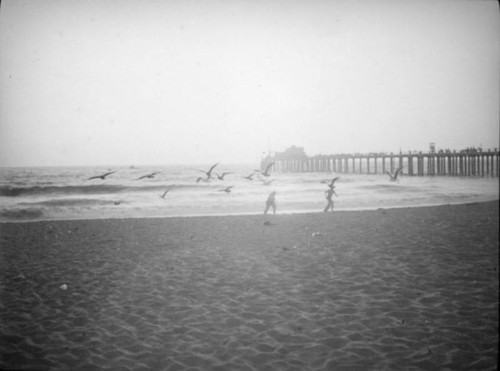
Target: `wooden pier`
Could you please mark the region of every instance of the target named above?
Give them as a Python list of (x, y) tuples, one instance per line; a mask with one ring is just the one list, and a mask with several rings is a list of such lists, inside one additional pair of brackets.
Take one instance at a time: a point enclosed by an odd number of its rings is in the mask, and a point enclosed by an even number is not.
[(393, 172), (402, 166), (402, 174), (409, 176), (458, 176), (499, 177), (499, 159), (500, 153), (497, 149), (485, 151), (445, 151), (424, 153), (420, 152), (413, 152), (393, 154), (378, 153), (362, 154), (346, 154), (306, 156), (300, 148), (292, 147), (293, 151), (288, 150), (282, 153), (277, 153), (262, 160), (261, 166), (264, 170), (268, 164), (273, 163), (273, 171), (280, 172), (323, 172), (359, 174), (384, 174), (388, 171)]

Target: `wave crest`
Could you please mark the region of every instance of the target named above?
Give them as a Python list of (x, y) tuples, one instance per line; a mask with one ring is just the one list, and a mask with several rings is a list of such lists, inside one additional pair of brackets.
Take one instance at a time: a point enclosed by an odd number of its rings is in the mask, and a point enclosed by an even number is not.
[(164, 190), (166, 187), (175, 188), (183, 187), (178, 185), (168, 185), (136, 186), (114, 185), (78, 185), (76, 186), (42, 186), (20, 187), (4, 186), (0, 188), (0, 196), (7, 197), (15, 197), (29, 195), (82, 195), (105, 194), (114, 194), (124, 192), (133, 192), (156, 191)]

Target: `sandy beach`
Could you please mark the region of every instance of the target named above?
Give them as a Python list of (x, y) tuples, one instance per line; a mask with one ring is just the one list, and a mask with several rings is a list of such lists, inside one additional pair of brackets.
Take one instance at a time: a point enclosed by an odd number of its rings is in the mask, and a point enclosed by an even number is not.
[(222, 370), (495, 370), (498, 359), (499, 280), (499, 206), (497, 202), (429, 207), (288, 215), (60, 221), (0, 224), (0, 368), (19, 369)]

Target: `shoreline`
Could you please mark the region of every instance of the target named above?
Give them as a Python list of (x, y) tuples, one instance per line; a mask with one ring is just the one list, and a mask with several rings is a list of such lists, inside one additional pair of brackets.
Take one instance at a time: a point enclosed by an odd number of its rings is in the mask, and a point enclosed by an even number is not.
[(499, 284), (499, 201), (440, 206), (323, 213), (180, 218), (76, 220), (0, 224), (0, 363), (0, 368), (43, 369), (94, 369), (98, 368), (143, 369), (237, 370), (423, 369), (496, 369), (498, 358)]
[[(189, 214), (183, 215), (181, 214), (157, 216), (153, 215), (149, 216), (103, 217), (99, 218), (95, 217), (87, 218), (54, 218), (27, 220), (23, 219), (15, 220), (0, 220), (0, 225), (12, 223), (27, 223), (50, 222), (80, 221), (101, 220), (107, 220), (154, 219), (173, 219), (180, 218), (184, 219), (193, 218), (231, 217), (246, 216), (264, 216), (262, 212), (250, 212), (246, 213), (227, 213), (213, 214)], [(382, 210), (423, 208), (474, 204), (481, 203), (486, 203), (499, 202), (499, 199), (488, 199), (488, 200), (448, 202), (444, 203), (413, 205), (393, 205), (386, 207), (370, 207), (348, 208), (334, 209), (333, 213), (352, 212), (362, 212), (367, 211)], [(319, 210), (293, 210), (282, 212), (278, 210), (276, 216), (283, 215), (297, 215), (324, 214)]]

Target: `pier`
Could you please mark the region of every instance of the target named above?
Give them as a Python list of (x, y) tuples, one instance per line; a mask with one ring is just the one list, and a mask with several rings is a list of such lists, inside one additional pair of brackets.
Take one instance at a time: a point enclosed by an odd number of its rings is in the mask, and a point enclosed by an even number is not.
[(393, 172), (402, 166), (401, 173), (408, 176), (456, 176), (499, 177), (499, 161), (500, 153), (498, 149), (490, 150), (482, 150), (440, 151), (396, 153), (384, 153), (317, 155), (311, 157), (306, 155), (302, 148), (293, 146), (283, 152), (268, 156), (262, 160), (261, 166), (264, 170), (268, 164), (274, 163), (272, 169), (276, 172), (327, 172), (351, 174), (384, 174), (388, 171)]

